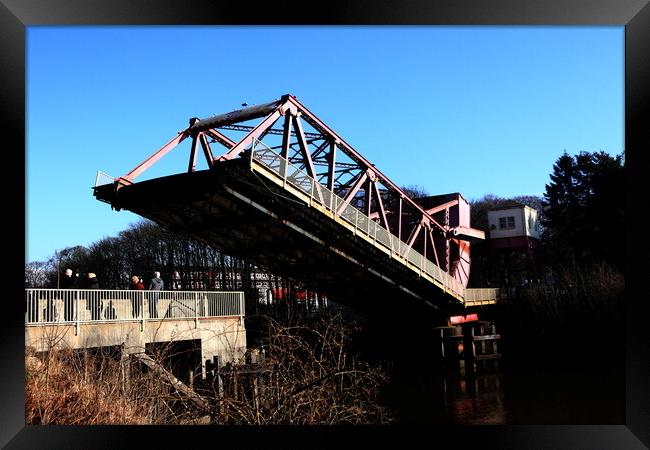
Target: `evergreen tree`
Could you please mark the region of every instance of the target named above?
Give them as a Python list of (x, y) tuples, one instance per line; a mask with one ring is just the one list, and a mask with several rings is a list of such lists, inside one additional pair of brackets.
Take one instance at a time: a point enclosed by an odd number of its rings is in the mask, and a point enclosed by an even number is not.
[(580, 263), (598, 261), (606, 261), (623, 269), (624, 243), (622, 238), (624, 223), (624, 169), (622, 156), (613, 157), (603, 152), (592, 153), (582, 152), (572, 158), (565, 152), (556, 162), (550, 175), (551, 182), (547, 184), (543, 202), (544, 213), (541, 219), (544, 227), (544, 240), (549, 254), (556, 263)]

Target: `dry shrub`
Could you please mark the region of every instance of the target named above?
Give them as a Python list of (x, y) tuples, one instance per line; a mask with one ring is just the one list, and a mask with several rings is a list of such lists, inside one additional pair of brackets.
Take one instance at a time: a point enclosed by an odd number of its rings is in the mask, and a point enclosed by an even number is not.
[(220, 424), (272, 425), (281, 424), (304, 425), (329, 424), (383, 424), (391, 421), (389, 412), (378, 404), (377, 397), (381, 385), (387, 381), (387, 375), (379, 369), (361, 361), (349, 352), (350, 334), (353, 330), (337, 318), (323, 318), (308, 327), (283, 325), (269, 318), (264, 348), (265, 354), (265, 366), (270, 370), (260, 373), (248, 373), (251, 366), (239, 365), (231, 368), (230, 374), (226, 377), (223, 392), (217, 403), (217, 411), (214, 421)]
[(602, 263), (583, 267), (563, 268), (557, 271), (544, 283), (530, 286), (523, 291), (521, 296), (513, 301), (509, 307), (511, 333), (508, 339), (512, 348), (518, 348), (517, 358), (531, 358), (546, 353), (557, 359), (564, 359), (563, 364), (570, 363), (583, 368), (588, 368), (588, 364), (598, 364), (602, 362), (602, 355), (609, 355), (609, 359), (623, 356), (625, 282), (623, 274)]
[(174, 403), (179, 402), (172, 394), (172, 390), (152, 374), (140, 371), (138, 367), (130, 366), (123, 361), (107, 355), (93, 355), (87, 351), (77, 352), (67, 349), (54, 349), (37, 356), (30, 352), (26, 353), (26, 423), (32, 425), (56, 424), (77, 425), (148, 424), (177, 423), (182, 415), (174, 412)]
[(514, 305), (518, 313), (526, 316), (533, 317), (539, 322), (546, 322), (564, 325), (568, 321), (584, 318), (601, 327), (613, 325), (623, 311), (623, 303), (625, 287), (625, 281), (623, 275), (605, 264), (600, 263), (581, 268), (563, 269), (556, 272), (553, 277), (554, 282), (538, 285), (534, 285), (524, 291), (523, 295), (519, 302)]
[[(209, 411), (212, 424), (252, 424), (261, 425), (284, 424), (383, 424), (392, 421), (388, 411), (377, 403), (380, 386), (387, 381), (387, 375), (379, 369), (357, 359), (349, 350), (351, 328), (338, 318), (325, 318), (310, 326), (286, 326), (268, 318), (264, 348), (266, 356), (264, 364), (238, 364), (231, 367), (231, 372), (221, 371), (222, 388), (207, 391), (198, 387), (210, 406), (209, 410), (199, 408), (172, 388), (165, 378), (132, 362), (129, 367), (120, 358), (91, 354), (87, 351), (53, 350), (36, 356), (32, 353), (26, 356), (26, 423), (31, 424), (75, 424), (79, 425), (112, 424), (177, 424), (205, 422)], [(153, 355), (159, 361), (170, 355)]]

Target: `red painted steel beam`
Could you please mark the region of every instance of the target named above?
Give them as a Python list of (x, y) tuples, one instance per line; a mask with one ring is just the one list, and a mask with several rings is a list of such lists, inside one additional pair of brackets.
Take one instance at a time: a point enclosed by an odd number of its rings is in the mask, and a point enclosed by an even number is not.
[(399, 202), (399, 209), (398, 230), (398, 238), (401, 242), (402, 227), (403, 213), (403, 197), (404, 196), (400, 195)]
[(432, 215), (445, 209), (454, 206), (458, 204), (458, 200), (453, 200), (451, 201), (426, 210), (428, 214)]
[(379, 212), (381, 215), (382, 226), (388, 230), (389, 232), (391, 231), (388, 222), (385, 209), (383, 203), (376, 181), (373, 185), (373, 186), (375, 190), (378, 204), (379, 208)]
[(427, 230), (430, 228), (424, 227), (423, 230), (423, 253), (424, 259), (427, 259)]
[(276, 109), (259, 124), (250, 131), (244, 138), (225, 154), (218, 158), (222, 161), (230, 160), (240, 155), (244, 151), (246, 147), (252, 145), (253, 141), (258, 138), (279, 119), (282, 113), (279, 109)]
[(428, 232), (429, 238), (431, 242), (435, 259), (435, 261), (436, 265), (440, 267), (440, 264), (438, 256), (434, 238), (433, 235), (433, 230), (429, 229)]
[(189, 136), (188, 130), (186, 129), (175, 137), (145, 160), (128, 173), (121, 178), (130, 182), (131, 182), (146, 170), (154, 164), (161, 158)]
[(209, 129), (211, 129), (246, 121), (261, 117), (267, 116), (278, 109), (285, 102), (288, 97), (287, 94), (280, 99), (269, 103), (249, 107), (223, 114), (199, 120), (190, 127), (189, 132), (192, 134)]
[(485, 239), (485, 233), (481, 230), (476, 229), (462, 226), (451, 228), (448, 232), (448, 237), (454, 237), (463, 240), (467, 240), (471, 238), (478, 239)]
[(303, 114), (303, 118), (317, 130), (337, 140), (341, 149), (352, 159), (361, 165), (366, 169), (370, 170), (378, 176), (384, 185), (390, 187), (405, 197), (408, 203), (424, 215), (428, 215), (426, 211), (414, 201), (388, 178), (357, 152), (343, 139), (339, 136), (312, 113), (292, 95), (286, 95), (287, 102), (300, 110)]
[(198, 138), (199, 137), (195, 136), (192, 138), (192, 142), (190, 155), (188, 167), (188, 172), (194, 172), (196, 167), (196, 160), (197, 152)]
[(369, 177), (365, 188), (365, 198), (366, 206), (365, 204), (366, 209), (365, 214), (369, 217), (372, 211), (372, 193), (373, 189), (372, 188), (373, 182), (371, 177)]
[(209, 168), (212, 168), (214, 164), (214, 158), (209, 144), (205, 135), (205, 133), (199, 133), (198, 136), (200, 142)]
[[(326, 140), (324, 140), (324, 142), (319, 145), (313, 153), (312, 155), (312, 159), (316, 164), (316, 159), (320, 160), (324, 157), (326, 158), (327, 153), (326, 155), (325, 151), (326, 147), (328, 147), (330, 143)], [(306, 142), (309, 143), (313, 143), (318, 140), (310, 140)], [(304, 133), (305, 136), (307, 136), (307, 133)], [(325, 153), (322, 157), (321, 154), (323, 153)]]
[[(378, 211), (384, 227), (388, 228), (387, 216), (377, 181), (399, 197), (398, 237), (401, 238), (404, 225), (403, 206), (405, 200), (416, 214), (420, 213), (445, 234), (446, 259), (449, 260), (449, 238), (463, 236), (482, 238), (480, 231), (465, 227), (457, 229), (449, 237), (449, 208), (457, 204), (457, 200), (425, 210), (325, 124), (313, 114), (293, 96), (285, 95), (279, 100), (262, 105), (239, 110), (202, 120), (194, 119), (188, 128), (121, 179), (122, 184), (130, 182), (188, 136), (196, 137), (188, 166), (189, 171), (195, 170), (196, 148), (197, 142), (201, 144), (208, 163), (211, 167), (214, 160), (206, 135), (211, 137), (229, 149), (219, 160), (227, 160), (235, 158), (252, 145), (255, 139), (260, 139), (269, 132), (276, 132), (272, 127), (281, 116), (285, 114), (285, 125), (283, 129), (282, 155), (289, 160), (289, 148), (297, 151), (293, 160), (301, 162), (312, 179), (319, 180), (315, 168), (315, 158), (318, 157), (318, 163), (328, 165), (327, 184), (332, 191), (336, 187), (338, 192), (346, 192), (344, 201), (337, 210), (338, 215), (352, 201), (363, 184), (368, 181), (366, 192), (366, 213), (372, 214), (372, 189), (377, 197)], [(214, 129), (218, 127), (227, 127), (239, 122), (255, 119), (259, 117), (264, 117), (261, 123), (251, 128), (247, 135), (237, 144)], [(319, 146), (312, 141), (307, 142), (298, 114), (320, 134), (318, 138), (325, 141)], [(337, 163), (337, 147), (356, 164)], [(445, 223), (441, 225), (430, 216), (445, 209)], [(420, 222), (415, 229), (410, 227), (412, 232), (408, 252), (424, 223)], [(292, 122), (299, 150), (295, 150), (290, 142)], [(360, 171), (342, 184), (339, 180), (346, 174), (351, 175), (356, 170)], [(435, 255), (437, 259), (434, 236), (430, 233)], [(312, 143), (317, 149), (312, 155), (309, 147)], [(329, 143), (329, 153), (321, 154)], [(322, 196), (317, 183), (318, 194), (322, 202)], [(295, 158), (299, 152), (301, 157)], [(427, 246), (426, 235), (424, 241)]]
[(428, 220), (435, 225), (442, 231), (445, 232), (445, 230), (449, 227), (445, 226), (444, 226), (439, 223), (432, 217), (427, 217)]
[(292, 114), (292, 121), (294, 129), (295, 130), (299, 146), (301, 152), (303, 157), (304, 164), (310, 177), (316, 181), (315, 187), (320, 203), (323, 204), (323, 198), (319, 183), (317, 181), (317, 177), (309, 150), (300, 121), (299, 115), (293, 116)]
[[(337, 169), (338, 174), (335, 179), (334, 184), (338, 183), (338, 191), (350, 187), (353, 182), (358, 178), (363, 171), (360, 167), (350, 167), (349, 168)], [(348, 181), (344, 183), (339, 181), (343, 175), (347, 174), (352, 176)], [(357, 174), (353, 175), (352, 172), (355, 170), (360, 170)]]
[(456, 261), (454, 273), (452, 275), (460, 282), (464, 285), (466, 285), (469, 279), (469, 270), (470, 266), (469, 251), (469, 243), (465, 241), (453, 240), (459, 247), (459, 259)]
[(407, 255), (411, 249), (416, 239), (419, 232), (422, 228), (422, 223), (419, 223), (417, 227), (412, 231), (411, 236), (408, 243), (407, 242), (407, 247), (403, 253), (402, 256), (406, 258)]
[(304, 165), (307, 170), (309, 176), (315, 179), (316, 174), (309, 149), (305, 138), (300, 120), (298, 116), (292, 116), (292, 121), (294, 129), (296, 133), (299, 149), (303, 159)]
[(346, 208), (349, 203), (356, 194), (362, 185), (368, 177), (367, 173), (363, 173), (357, 180), (353, 187), (348, 193), (344, 199), (343, 202), (337, 210), (335, 214), (340, 215), (342, 211)]
[[(221, 129), (226, 129), (230, 130), (246, 132), (250, 132), (253, 128), (253, 126), (245, 125), (236, 125), (223, 125), (218, 127)], [(313, 140), (321, 140), (325, 138), (317, 133), (313, 133), (305, 132), (305, 136)], [(282, 135), (284, 130), (279, 129), (271, 128), (268, 130), (268, 134)], [(292, 135), (296, 135), (293, 132)]]
[(288, 154), (290, 143), (291, 132), (290, 128), (291, 120), (291, 116), (290, 111), (287, 110), (285, 114), (285, 118), (283, 127), (283, 131), (282, 148), (280, 156), (288, 160)]
[[(315, 165), (325, 165), (326, 163), (323, 159), (323, 157), (319, 155), (318, 158), (312, 152), (312, 159)], [(282, 144), (274, 146), (269, 146), (269, 149), (274, 150), (282, 149)], [(315, 140), (306, 140), (307, 144), (311, 144), (317, 141)], [(290, 147), (292, 147), (296, 143), (292, 143), (291, 142)], [(296, 134), (293, 132), (289, 133), (293, 136)], [(264, 134), (270, 134), (268, 132)], [(322, 144), (321, 147), (324, 145), (326, 144)]]
[(236, 143), (218, 131), (214, 129), (209, 129), (204, 131), (207, 134), (218, 142), (225, 146), (228, 149), (230, 149), (236, 145)]
[[(448, 273), (450, 270), (450, 241), (449, 239), (445, 239), (445, 269)], [(449, 229), (450, 217), (450, 211), (447, 207), (445, 210), (445, 221), (444, 225), (447, 230)]]

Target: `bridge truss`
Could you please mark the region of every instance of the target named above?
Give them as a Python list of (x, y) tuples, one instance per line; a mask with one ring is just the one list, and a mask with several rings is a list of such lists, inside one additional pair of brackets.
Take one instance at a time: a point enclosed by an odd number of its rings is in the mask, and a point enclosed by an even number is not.
[[(470, 268), (470, 239), (483, 239), (483, 232), (470, 227), (468, 202), (458, 193), (413, 199), (291, 95), (284, 95), (279, 100), (203, 119), (191, 118), (188, 127), (125, 175), (95, 187), (95, 196), (118, 209), (127, 209), (173, 229), (178, 229), (232, 254), (244, 257), (277, 273), (293, 277), (336, 298), (370, 296), (391, 292), (391, 299), (404, 295), (433, 307), (463, 305)], [(184, 173), (135, 183), (137, 177), (186, 139), (191, 141), (187, 169)], [(197, 170), (198, 153), (203, 154), (209, 170)]]

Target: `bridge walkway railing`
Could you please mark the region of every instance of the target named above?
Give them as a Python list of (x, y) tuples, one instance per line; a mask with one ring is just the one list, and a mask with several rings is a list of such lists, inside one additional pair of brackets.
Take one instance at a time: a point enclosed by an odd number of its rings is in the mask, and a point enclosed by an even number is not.
[(466, 288), (464, 301), (466, 307), (475, 306), (481, 306), (495, 304), (507, 300), (507, 290), (500, 288)]
[(342, 219), (353, 227), (355, 234), (363, 236), (370, 244), (380, 248), (390, 255), (415, 271), (421, 276), (438, 286), (446, 292), (463, 301), (465, 288), (461, 283), (413, 248), (407, 250), (408, 244), (401, 240), (388, 230), (353, 206), (349, 204), (341, 211), (340, 216), (335, 213), (345, 201), (339, 196), (282, 157), (277, 153), (261, 142), (256, 140), (253, 144), (251, 151), (251, 163), (252, 169), (263, 174), (278, 185), (299, 195), (307, 196), (311, 206), (317, 205), (329, 213), (334, 220)]
[(245, 313), (243, 292), (207, 291), (171, 291), (115, 290), (51, 289), (25, 289), (25, 326), (40, 326), (58, 324), (83, 324), (88, 323), (146, 321), (166, 319), (193, 319), (197, 321), (201, 318), (216, 317), (240, 317), (241, 321)]

